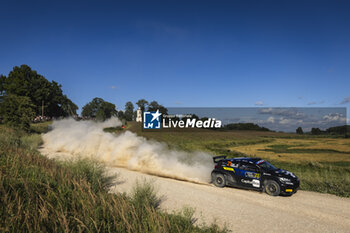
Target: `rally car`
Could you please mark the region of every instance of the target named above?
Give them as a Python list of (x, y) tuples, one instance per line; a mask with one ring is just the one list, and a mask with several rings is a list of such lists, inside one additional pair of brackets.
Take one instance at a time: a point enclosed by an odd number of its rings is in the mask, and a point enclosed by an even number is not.
[(271, 196), (276, 196), (280, 195), (290, 196), (297, 192), (300, 183), (298, 178), (292, 173), (288, 171), (277, 168), (263, 159), (257, 158), (228, 158), (225, 156), (213, 157), (215, 167), (211, 174), (213, 184), (218, 187), (223, 187), (227, 186), (251, 189), (260, 191), (264, 191)]

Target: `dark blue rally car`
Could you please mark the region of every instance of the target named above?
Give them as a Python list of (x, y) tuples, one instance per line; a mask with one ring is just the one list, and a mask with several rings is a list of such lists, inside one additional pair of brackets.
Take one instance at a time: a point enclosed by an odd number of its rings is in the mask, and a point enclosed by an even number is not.
[(213, 184), (218, 187), (223, 187), (227, 186), (251, 189), (260, 191), (264, 191), (268, 194), (274, 196), (282, 195), (289, 196), (297, 192), (300, 183), (298, 178), (292, 173), (288, 171), (277, 168), (266, 161), (259, 158), (226, 158), (226, 156), (218, 156), (213, 158), (215, 167), (211, 174)]

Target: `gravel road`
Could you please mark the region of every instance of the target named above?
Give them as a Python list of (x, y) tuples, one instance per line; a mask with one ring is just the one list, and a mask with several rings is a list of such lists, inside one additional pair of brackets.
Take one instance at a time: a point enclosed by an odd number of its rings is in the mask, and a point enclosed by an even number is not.
[(333, 195), (316, 193), (314, 192), (300, 191), (291, 197), (271, 197), (266, 194), (257, 192), (232, 188), (218, 188), (212, 185), (203, 185), (166, 178), (159, 177), (128, 170), (123, 168), (111, 168), (111, 172), (116, 172), (119, 174), (118, 179), (121, 183), (117, 184), (112, 190), (114, 192), (130, 192), (137, 179), (141, 181), (145, 179), (152, 182), (159, 195), (165, 196), (160, 208), (168, 211), (179, 210), (183, 207), (190, 207), (195, 208), (195, 216), (198, 220), (197, 223), (211, 223), (215, 221), (222, 226), (226, 225), (233, 232), (330, 232), (350, 232), (350, 199), (338, 197)]

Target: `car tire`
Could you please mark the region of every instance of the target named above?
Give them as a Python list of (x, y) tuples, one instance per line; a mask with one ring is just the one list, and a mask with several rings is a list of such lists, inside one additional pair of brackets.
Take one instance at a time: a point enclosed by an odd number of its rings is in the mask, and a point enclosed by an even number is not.
[(281, 191), (280, 186), (276, 181), (270, 180), (266, 182), (265, 187), (265, 192), (269, 195), (273, 196), (277, 196), (279, 195)]
[(212, 176), (212, 181), (214, 185), (221, 188), (225, 187), (226, 183), (226, 179), (224, 175), (220, 173), (213, 173)]

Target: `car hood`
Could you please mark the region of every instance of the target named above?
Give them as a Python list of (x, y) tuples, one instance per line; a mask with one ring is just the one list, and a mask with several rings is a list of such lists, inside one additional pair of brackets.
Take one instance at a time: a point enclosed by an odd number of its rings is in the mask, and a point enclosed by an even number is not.
[(282, 177), (297, 179), (297, 176), (295, 175), (291, 172), (286, 170), (280, 169), (278, 170), (276, 170), (275, 173), (277, 176)]
[(273, 175), (278, 177), (282, 177), (294, 179), (297, 179), (297, 176), (291, 172), (286, 170), (280, 169), (276, 169), (278, 170), (272, 170), (264, 171), (264, 174), (267, 175)]

